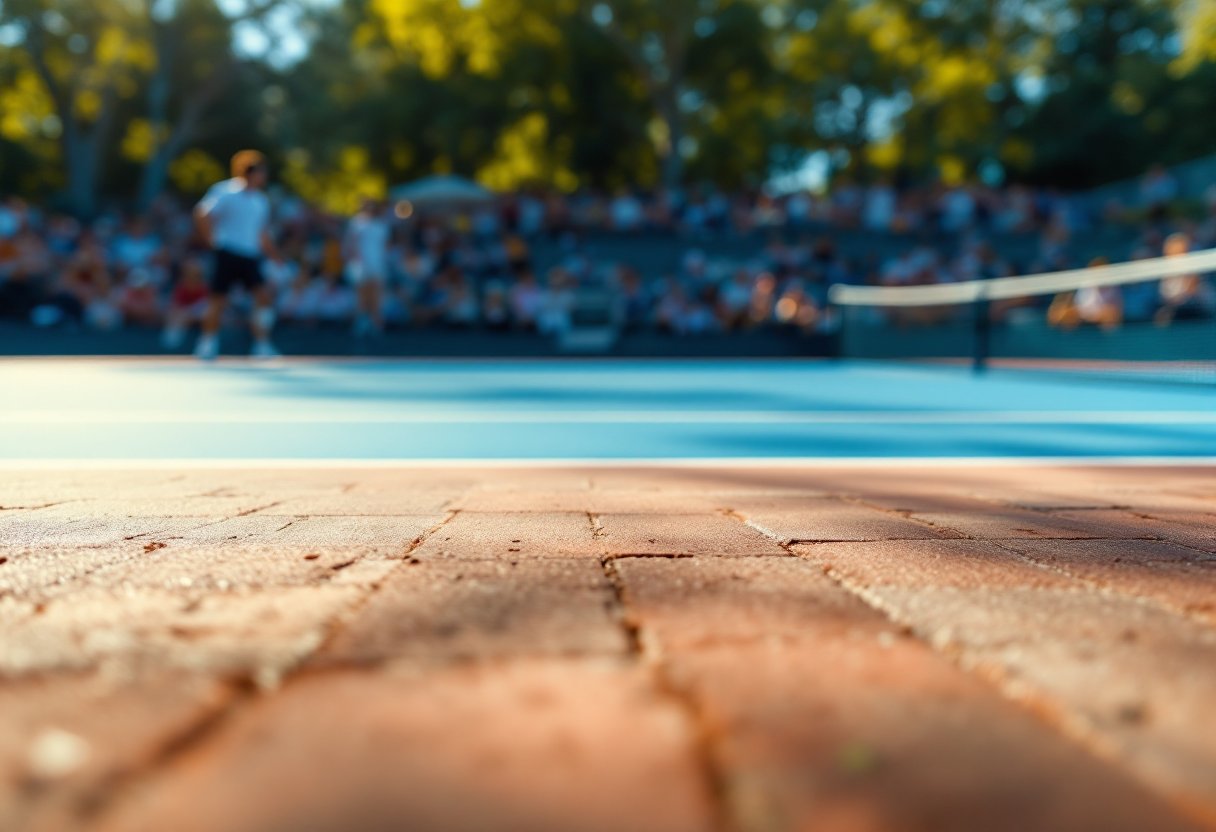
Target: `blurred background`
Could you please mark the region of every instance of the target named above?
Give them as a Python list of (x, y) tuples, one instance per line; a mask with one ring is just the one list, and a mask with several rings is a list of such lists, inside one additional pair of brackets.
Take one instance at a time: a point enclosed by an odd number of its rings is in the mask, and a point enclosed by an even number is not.
[[(886, 338), (841, 339), (845, 316), (827, 303), (830, 284), (907, 285), (1000, 277), (1185, 252), (1216, 246), (1216, 4), (1195, 0), (305, 0), (3, 0), (0, 9), (0, 352), (186, 352), (201, 309), (209, 263), (188, 212), (241, 148), (257, 148), (271, 159), (276, 237), (285, 259), (266, 267), (278, 295), (281, 346), (291, 353), (825, 355), (842, 351), (966, 353), (959, 339), (917, 342), (918, 332), (961, 321), (971, 312), (870, 310), (859, 318)], [(994, 323), (1032, 333), (1009, 353), (1205, 359), (1216, 294), (1204, 274), (1183, 284), (1154, 281), (1097, 292), (1039, 296), (985, 310)], [(370, 197), (393, 224), (383, 338), (353, 338), (356, 294), (344, 279), (344, 223)], [(1191, 326), (1187, 337), (1111, 338), (1140, 324), (1149, 332)]]

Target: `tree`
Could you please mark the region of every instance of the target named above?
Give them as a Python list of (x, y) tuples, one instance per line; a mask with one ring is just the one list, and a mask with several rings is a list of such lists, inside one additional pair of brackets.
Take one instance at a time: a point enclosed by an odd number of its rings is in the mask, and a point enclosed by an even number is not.
[[(291, 186), (339, 210), (404, 179), (446, 170), (473, 176), (504, 191), (533, 185), (564, 190), (691, 185), (754, 187), (813, 152), (830, 151), (833, 167), (855, 176), (998, 180), (1004, 171), (1021, 180), (1081, 187), (1137, 173), (1154, 161), (1174, 162), (1216, 151), (1216, 39), (1211, 4), (1190, 0), (591, 0), (344, 0), (322, 4), (298, 0), (245, 0), (242, 15), (231, 15), (233, 0), (5, 0), (0, 7), (0, 185), (33, 195), (61, 187), (67, 207), (84, 218), (96, 214), (103, 193), (143, 208), (169, 186), (191, 194), (220, 173), (220, 159), (248, 144), (263, 148)], [(294, 28), (309, 44), (306, 58), (290, 64), (233, 50), (235, 27), (259, 24), (265, 32), (286, 31), (269, 17), (298, 8)]]
[[(165, 189), (169, 164), (196, 138), (203, 116), (228, 86), (239, 68), (229, 48), (234, 24), (261, 17), (284, 0), (264, 0), (250, 4), (242, 15), (223, 16), (214, 0), (12, 0), (4, 4), (0, 24), (18, 25), (24, 36), (21, 57), (41, 81), (59, 123), (58, 144), (66, 176), (66, 203), (71, 212), (86, 219), (96, 214), (108, 155), (120, 134), (128, 151), (141, 165), (136, 203), (142, 210)], [(145, 108), (142, 113), (130, 105), (142, 95)]]
[[(165, 189), (170, 165), (197, 136), (204, 115), (229, 86), (238, 69), (228, 47), (231, 27), (238, 19), (248, 19), (264, 14), (270, 4), (255, 7), (236, 19), (224, 17), (209, 0), (188, 0), (184, 3), (149, 2), (142, 5), (146, 15), (144, 22), (156, 58), (145, 84), (146, 113), (141, 126), (147, 137), (136, 203), (141, 210), (146, 210)], [(175, 90), (180, 100), (176, 119), (170, 118), (170, 106)]]
[(135, 35), (139, 21), (126, 4), (102, 0), (14, 0), (4, 5), (4, 22), (19, 26), (24, 33), (24, 57), (45, 88), (60, 126), (58, 133), (59, 147), (66, 172), (68, 204), (78, 216), (89, 217), (96, 213), (98, 186), (102, 173), (103, 153), (113, 131), (118, 98), (134, 94), (139, 73), (150, 68), (155, 59), (146, 41)]
[(684, 113), (681, 108), (681, 96), (685, 89), (690, 44), (695, 36), (694, 27), (699, 15), (696, 0), (583, 0), (582, 11), (592, 23), (600, 28), (628, 60), (638, 80), (646, 91), (658, 120), (652, 136), (662, 163), (662, 182), (672, 188), (682, 183), (688, 149)]
[(1036, 70), (1037, 97), (1026, 106), (1027, 118), (1015, 133), (1028, 152), (1024, 172), (1033, 181), (1069, 187), (1088, 187), (1140, 174), (1150, 162), (1179, 163), (1216, 150), (1216, 63), (1202, 59), (1200, 29), (1188, 31), (1189, 41), (1182, 40), (1175, 11), (1165, 4), (1148, 0), (1080, 0), (1072, 5), (1071, 25), (1055, 34), (1051, 49)]

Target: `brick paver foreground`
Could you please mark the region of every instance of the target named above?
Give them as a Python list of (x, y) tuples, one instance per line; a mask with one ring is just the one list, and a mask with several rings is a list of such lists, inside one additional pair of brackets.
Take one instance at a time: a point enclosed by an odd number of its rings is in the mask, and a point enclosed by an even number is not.
[(964, 830), (968, 831), (1216, 829), (1216, 471), (1209, 469), (475, 470), (7, 472), (0, 481), (0, 830), (335, 832), (339, 830), (656, 830)]

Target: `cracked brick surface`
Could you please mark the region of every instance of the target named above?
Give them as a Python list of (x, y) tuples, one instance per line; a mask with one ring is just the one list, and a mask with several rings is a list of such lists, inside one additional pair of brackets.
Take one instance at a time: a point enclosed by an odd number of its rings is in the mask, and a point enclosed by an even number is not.
[(918, 523), (892, 513), (885, 513), (866, 506), (857, 505), (837, 499), (794, 498), (778, 496), (751, 498), (739, 496), (730, 500), (730, 507), (752, 525), (785, 543), (800, 541), (867, 541), (897, 539), (937, 538), (941, 534), (922, 523)]
[[(700, 832), (711, 829), (710, 805), (690, 754), (687, 722), (676, 707), (653, 690), (643, 670), (576, 660), (562, 664), (528, 663), (442, 670), (422, 678), (347, 673), (307, 677), (237, 717), (195, 755), (159, 772), (144, 788), (117, 802), (97, 828), (119, 832), (173, 829), (182, 832), (286, 832), (298, 830), (509, 830), (523, 832), (581, 830), (657, 832)], [(318, 721), (340, 723), (340, 730), (317, 730)]]
[(743, 828), (1008, 829), (1138, 829), (1155, 822), (1155, 804), (1143, 789), (1060, 740), (1047, 727), (998, 697), (925, 645), (902, 635), (890, 622), (819, 571), (785, 561), (747, 562), (648, 561), (621, 564), (631, 612), (660, 648), (673, 685), (685, 690), (712, 726), (715, 754), (728, 786), (731, 818)]
[(1216, 471), (1204, 468), (602, 468), (13, 471), (0, 482), (0, 829), (8, 830), (482, 830), (1050, 830), (1216, 829)]
[(706, 513), (699, 515), (613, 514), (596, 515), (601, 541), (607, 553), (614, 556), (760, 556), (785, 554), (778, 545), (759, 532), (725, 516)]
[(106, 802), (116, 783), (136, 772), (155, 766), (173, 745), (213, 718), (231, 700), (232, 690), (215, 677), (158, 672), (134, 685), (121, 679), (88, 674), (32, 677), (0, 686), (0, 829), (70, 829)]
[(318, 658), (326, 664), (385, 662), (389, 661), (440, 662), (471, 658), (482, 659), (524, 657), (534, 655), (625, 655), (627, 640), (611, 613), (612, 592), (600, 563), (594, 560), (539, 560), (416, 563), (397, 571), (342, 628)]
[(418, 559), (515, 560), (530, 558), (599, 558), (602, 548), (595, 539), (594, 529), (588, 515), (582, 512), (566, 513), (485, 513), (461, 512), (425, 540), (413, 553)]

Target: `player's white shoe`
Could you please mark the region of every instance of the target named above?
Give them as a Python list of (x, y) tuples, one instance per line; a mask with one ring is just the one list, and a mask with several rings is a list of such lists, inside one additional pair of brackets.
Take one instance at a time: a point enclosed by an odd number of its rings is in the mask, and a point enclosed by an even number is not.
[(281, 357), (281, 352), (268, 340), (254, 342), (251, 352), (251, 357), (261, 359), (269, 359)]
[(219, 339), (217, 335), (209, 335), (203, 334), (199, 339), (194, 350), (194, 356), (198, 359), (204, 361), (212, 361), (218, 356), (219, 350)]

